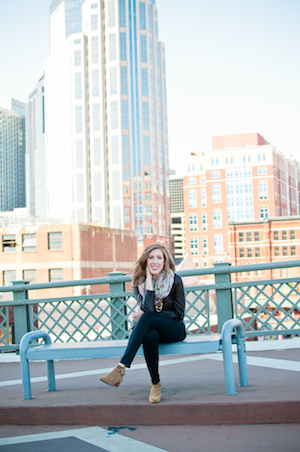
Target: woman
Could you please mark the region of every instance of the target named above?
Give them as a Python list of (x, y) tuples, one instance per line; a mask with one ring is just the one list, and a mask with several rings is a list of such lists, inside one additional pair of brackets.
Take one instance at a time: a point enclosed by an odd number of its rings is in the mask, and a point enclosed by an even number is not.
[(141, 344), (143, 344), (145, 358), (151, 378), (151, 390), (149, 398), (149, 403), (157, 403), (161, 401), (161, 385), (158, 370), (158, 344), (181, 341), (186, 337), (185, 327), (183, 322), (185, 306), (185, 298), (183, 284), (181, 278), (175, 272), (175, 264), (168, 250), (162, 244), (153, 244), (146, 247), (143, 253), (134, 266), (132, 281), (134, 294), (140, 308), (133, 316), (136, 323), (131, 334), (125, 353), (120, 362), (109, 374), (99, 379), (103, 382), (113, 386), (119, 386), (125, 374), (125, 368), (130, 366)]

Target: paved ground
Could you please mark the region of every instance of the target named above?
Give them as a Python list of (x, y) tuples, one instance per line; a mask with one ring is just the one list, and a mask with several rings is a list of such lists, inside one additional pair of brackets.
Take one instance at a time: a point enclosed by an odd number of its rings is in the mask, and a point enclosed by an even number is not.
[[(50, 445), (55, 438), (77, 438), (79, 446), (84, 441), (106, 451), (133, 451), (154, 452), (160, 450), (171, 452), (217, 451), (300, 451), (300, 339), (247, 344), (247, 360), (250, 386), (242, 388), (237, 386), (238, 395), (229, 397), (224, 395), (225, 387), (221, 354), (166, 358), (161, 359), (161, 378), (163, 386), (163, 402), (155, 406), (148, 404), (149, 378), (142, 358), (136, 359), (133, 367), (127, 373), (120, 388), (110, 388), (99, 382), (99, 376), (115, 364), (115, 360), (100, 360), (66, 361), (56, 363), (57, 392), (46, 392), (45, 363), (31, 363), (31, 376), (41, 381), (34, 381), (32, 385), (34, 400), (22, 400), (18, 358), (7, 354), (0, 356), (0, 409), (3, 424), (6, 412), (7, 420), (25, 408), (24, 425), (0, 425), (0, 451), (25, 451), (24, 443), (34, 441), (40, 447)], [(96, 417), (94, 424), (102, 427), (88, 427), (77, 412), (72, 425), (67, 425), (69, 416), (79, 406), (81, 411), (98, 408), (104, 411), (109, 409), (111, 423), (97, 423), (98, 411), (94, 411)], [(64, 419), (56, 412), (52, 425), (43, 425), (43, 419), (38, 419), (40, 425), (31, 425), (31, 414), (36, 410), (63, 410)], [(237, 411), (245, 423), (248, 418), (252, 425), (226, 425)], [(168, 425), (168, 418), (174, 413), (181, 417), (179, 425)], [(139, 425), (132, 410), (136, 410), (150, 422)], [(195, 424), (200, 419), (209, 419), (211, 425), (187, 425), (191, 418)], [(119, 423), (118, 413), (122, 411), (126, 423)], [(165, 425), (155, 425), (155, 421), (162, 419)], [(262, 424), (264, 415), (269, 423)], [(236, 379), (238, 383), (237, 365), (235, 365)], [(59, 423), (64, 425), (55, 425), (55, 419), (59, 419)], [(253, 423), (260, 417), (260, 425)], [(163, 412), (167, 418), (161, 418)], [(216, 417), (221, 412), (222, 416)]]

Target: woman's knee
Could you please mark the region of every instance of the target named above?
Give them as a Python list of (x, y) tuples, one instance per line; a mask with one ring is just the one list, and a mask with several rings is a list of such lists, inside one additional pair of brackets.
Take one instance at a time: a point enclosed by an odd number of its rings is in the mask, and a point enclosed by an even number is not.
[(159, 341), (159, 332), (155, 329), (150, 329), (145, 336), (144, 339), (143, 343), (146, 345), (150, 344), (158, 343)]

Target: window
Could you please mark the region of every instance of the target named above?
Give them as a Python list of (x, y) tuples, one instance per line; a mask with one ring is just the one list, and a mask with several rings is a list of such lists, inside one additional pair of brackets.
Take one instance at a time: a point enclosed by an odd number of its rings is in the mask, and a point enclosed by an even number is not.
[(93, 14), (92, 16), (91, 14), (91, 30), (94, 31), (98, 29), (98, 16), (97, 14)]
[[(127, 95), (128, 94), (128, 90), (127, 85), (128, 87), (127, 72), (127, 67), (125, 66), (121, 66), (121, 94)], [(117, 84), (117, 81), (116, 82)]]
[(244, 234), (245, 233), (241, 232), (239, 234), (239, 242), (243, 242), (244, 240)]
[(15, 252), (16, 250), (16, 239), (14, 234), (10, 234), (8, 235), (3, 235), (2, 238), (2, 248), (3, 252)]
[(82, 133), (83, 131), (83, 122), (82, 107), (80, 104), (79, 106), (75, 106), (75, 133)]
[(279, 240), (279, 231), (274, 231), (274, 240), (277, 240), (275, 241)]
[(146, 208), (146, 214), (147, 218), (152, 218), (152, 206), (150, 205), (149, 207), (149, 204)]
[(74, 53), (74, 66), (81, 66), (81, 51), (79, 50), (75, 50)]
[(115, 33), (111, 33), (110, 35), (109, 33), (109, 60), (111, 61), (115, 61), (116, 59), (116, 35)]
[(91, 56), (92, 64), (100, 63), (99, 62), (99, 43), (98, 36), (93, 36), (91, 42)]
[(222, 228), (222, 213), (221, 209), (213, 209), (213, 228)]
[(30, 233), (32, 234), (23, 234), (22, 237), (22, 251), (36, 251), (36, 237), (34, 233)]
[(198, 229), (198, 225), (197, 214), (190, 214), (190, 231), (197, 231)]
[(292, 245), (294, 246), (291, 246), (291, 255), (294, 256), (296, 255), (296, 246)]
[(141, 50), (141, 62), (143, 63), (147, 63), (147, 40), (146, 35), (142, 35), (140, 36)]
[(220, 234), (215, 234), (214, 237), (214, 253), (217, 254), (223, 253), (223, 236)]
[(189, 208), (196, 208), (197, 206), (197, 194), (196, 190), (192, 189), (194, 190), (189, 190)]
[(119, 23), (120, 27), (126, 27), (126, 21), (125, 4), (125, 0), (119, 0)]
[(189, 177), (188, 180), (188, 184), (196, 184), (196, 178), (194, 177)]
[(295, 230), (290, 230), (290, 239), (293, 240), (295, 239)]
[(259, 181), (259, 199), (261, 200), (268, 199), (268, 186), (267, 181)]
[(247, 251), (247, 257), (251, 257), (252, 258), (253, 257), (252, 248), (248, 248)]
[(251, 242), (252, 240), (252, 233), (251, 232), (247, 232), (247, 242)]
[(148, 102), (142, 102), (143, 114), (143, 130), (145, 130), (149, 131), (149, 113)]
[(64, 280), (63, 279), (63, 269), (49, 269), (49, 282), (60, 281)]
[(255, 231), (254, 233), (255, 237), (255, 241), (260, 241), (260, 232), (259, 231)]
[(221, 201), (221, 189), (220, 184), (213, 184), (212, 187), (212, 199), (213, 203), (220, 203)]
[(48, 250), (58, 250), (62, 249), (62, 232), (52, 232), (48, 233)]
[(275, 256), (280, 256), (280, 250), (279, 246), (275, 246), (274, 251)]
[(111, 101), (111, 129), (117, 129), (118, 127), (118, 102), (116, 101)]
[(261, 207), (260, 208), (260, 218), (267, 218), (269, 216), (268, 213), (268, 206), (263, 206)]
[(258, 175), (263, 175), (267, 174), (267, 168), (265, 167), (259, 167), (258, 170)]
[(206, 180), (205, 176), (201, 176), (200, 181), (201, 184), (203, 184), (207, 181)]
[(23, 270), (22, 275), (24, 280), (31, 282), (36, 282), (36, 270)]
[(3, 286), (8, 286), (12, 285), (12, 282), (15, 281), (16, 281), (16, 271), (14, 270), (7, 270), (3, 271)]
[(284, 256), (288, 256), (288, 247), (287, 246), (283, 246), (282, 249), (282, 255)]
[[(99, 70), (97, 69), (92, 71), (92, 96), (95, 97), (99, 97), (100, 95), (100, 89)], [(82, 80), (81, 79), (81, 73), (77, 73), (80, 75), (79, 87), (77, 91), (76, 91), (75, 92), (75, 99), (80, 99), (82, 98), (81, 89)], [(80, 97), (76, 97), (76, 92), (77, 92), (77, 95), (79, 95), (79, 89), (80, 91)], [(76, 85), (75, 88), (76, 89)]]
[(220, 178), (220, 171), (212, 171), (211, 176), (213, 178)]
[(115, 22), (115, 1), (113, 0), (109, 0), (108, 3), (108, 26), (111, 27), (115, 27), (116, 23)]
[(128, 100), (122, 100), (122, 128), (125, 129), (129, 129), (129, 125), (128, 108)]
[(240, 258), (244, 258), (245, 256), (245, 252), (244, 248), (240, 248), (239, 252), (239, 256)]
[(203, 255), (208, 255), (208, 239), (207, 237), (203, 237)]
[(282, 240), (287, 240), (287, 231), (285, 230), (283, 231), (282, 232)]
[(202, 230), (205, 231), (207, 230), (207, 213), (202, 213)]
[(201, 205), (202, 207), (206, 207), (206, 189), (201, 189)]
[(198, 255), (199, 252), (198, 247), (198, 238), (191, 238), (191, 255)]
[(140, 2), (140, 29), (146, 30), (146, 19), (145, 4), (144, 2)]
[(122, 33), (121, 31), (120, 36), (120, 60), (122, 61), (126, 61), (127, 57), (126, 56), (126, 33)]
[(257, 247), (255, 249), (255, 257), (260, 257), (260, 249), (261, 248)]
[(148, 75), (147, 68), (142, 68), (141, 70), (141, 74), (142, 92), (142, 96), (148, 96)]

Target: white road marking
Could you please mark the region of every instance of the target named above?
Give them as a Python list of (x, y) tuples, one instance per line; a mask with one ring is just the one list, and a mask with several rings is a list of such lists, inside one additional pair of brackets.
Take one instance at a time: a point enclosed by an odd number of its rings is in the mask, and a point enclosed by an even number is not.
[(111, 434), (109, 431), (100, 427), (88, 427), (88, 428), (65, 430), (66, 431), (44, 433), (6, 438), (0, 439), (0, 445), (20, 444), (28, 442), (39, 441), (69, 437), (75, 437), (81, 440), (102, 448), (110, 452), (130, 452), (139, 452), (143, 449), (143, 452), (168, 452), (158, 447), (149, 445), (140, 441), (125, 437), (116, 433)]

